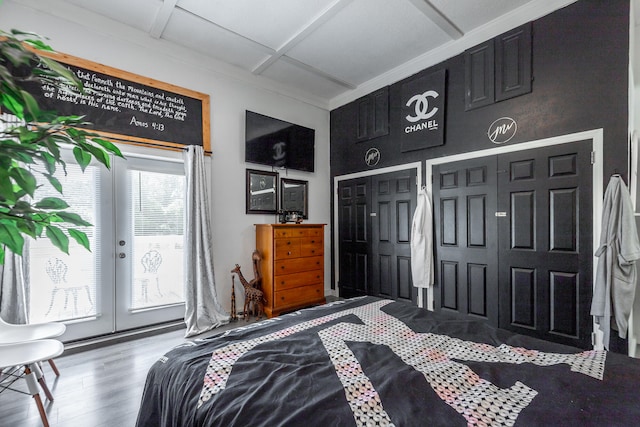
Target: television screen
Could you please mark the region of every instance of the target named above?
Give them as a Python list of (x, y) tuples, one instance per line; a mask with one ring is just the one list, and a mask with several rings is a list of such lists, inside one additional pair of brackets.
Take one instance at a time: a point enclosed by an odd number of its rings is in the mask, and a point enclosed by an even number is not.
[(303, 171), (314, 172), (314, 166), (315, 130), (246, 110), (245, 135), (245, 161), (248, 162)]

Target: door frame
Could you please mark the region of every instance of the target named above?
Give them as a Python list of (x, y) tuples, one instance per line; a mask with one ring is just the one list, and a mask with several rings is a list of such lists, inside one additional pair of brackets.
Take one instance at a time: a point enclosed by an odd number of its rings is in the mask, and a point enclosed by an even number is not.
[[(339, 247), (339, 229), (338, 225), (339, 219), (338, 204), (339, 200), (338, 185), (341, 181), (384, 174), (393, 172), (416, 169), (416, 195), (422, 186), (422, 173), (423, 161), (409, 163), (377, 169), (368, 170), (349, 174), (335, 176), (333, 179), (334, 188), (333, 193), (334, 200), (333, 207), (333, 231), (334, 253), (333, 268), (336, 286), (332, 291), (333, 296), (338, 296), (338, 292), (337, 283), (339, 283), (339, 262), (340, 258)], [(422, 308), (423, 300), (423, 292), (418, 291), (418, 306)]]
[[(429, 194), (433, 194), (433, 166), (439, 164), (520, 151), (539, 148), (580, 141), (591, 140), (593, 156), (592, 167), (593, 227), (592, 236), (594, 249), (599, 247), (599, 241), (601, 225), (603, 198), (603, 128), (591, 130), (509, 145), (463, 153), (425, 160), (426, 186)], [(427, 309), (434, 311), (434, 287), (427, 288)], [(602, 333), (594, 324), (593, 330), (596, 335), (594, 343), (596, 349), (602, 349)], [(592, 263), (592, 283), (595, 283), (597, 257), (593, 254)]]

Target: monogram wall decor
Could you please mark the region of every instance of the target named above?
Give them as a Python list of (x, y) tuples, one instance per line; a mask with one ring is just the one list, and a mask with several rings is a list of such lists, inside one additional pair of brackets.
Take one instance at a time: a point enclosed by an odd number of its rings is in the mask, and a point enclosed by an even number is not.
[(446, 71), (444, 69), (403, 83), (401, 93), (402, 110), (401, 119), (401, 151), (406, 152), (445, 144), (444, 143), (445, 97)]

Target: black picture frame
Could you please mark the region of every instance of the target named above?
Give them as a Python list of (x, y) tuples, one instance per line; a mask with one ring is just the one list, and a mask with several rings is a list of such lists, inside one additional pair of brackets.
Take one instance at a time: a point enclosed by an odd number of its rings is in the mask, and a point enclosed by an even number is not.
[(280, 179), (280, 210), (292, 212), (302, 212), (302, 219), (308, 219), (308, 181), (304, 180), (300, 180), (285, 178)]
[(278, 173), (274, 172), (251, 169), (246, 169), (246, 214), (276, 214), (278, 202)]

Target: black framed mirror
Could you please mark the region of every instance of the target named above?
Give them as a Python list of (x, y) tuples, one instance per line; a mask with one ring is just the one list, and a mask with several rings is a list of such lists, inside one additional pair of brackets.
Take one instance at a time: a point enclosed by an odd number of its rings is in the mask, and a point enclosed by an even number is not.
[(277, 214), (278, 190), (277, 185), (279, 173), (275, 172), (246, 169), (246, 214)]
[(280, 210), (287, 212), (302, 212), (302, 219), (308, 219), (308, 181), (284, 178), (280, 179)]

